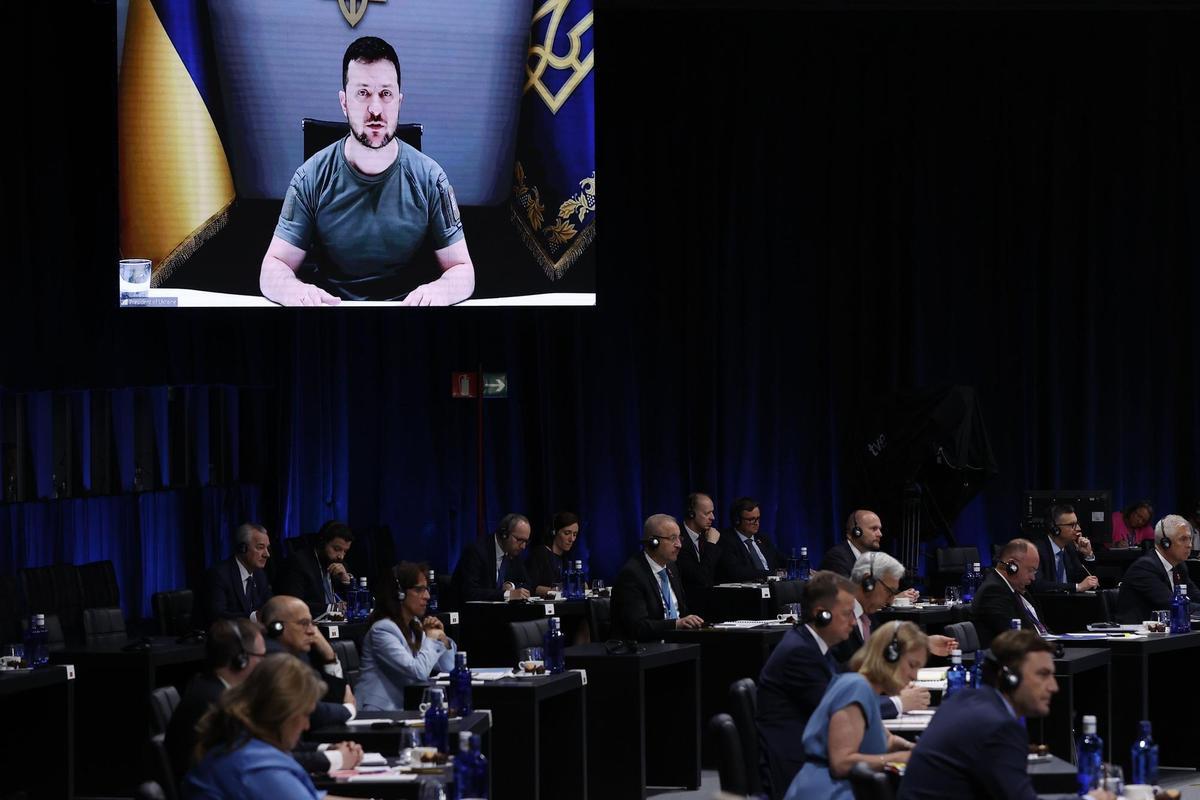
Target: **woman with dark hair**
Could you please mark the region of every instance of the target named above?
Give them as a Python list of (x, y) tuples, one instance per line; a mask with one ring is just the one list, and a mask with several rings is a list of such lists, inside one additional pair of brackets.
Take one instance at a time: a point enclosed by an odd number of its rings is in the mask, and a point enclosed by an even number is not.
[(377, 584), (376, 607), (369, 620), (369, 629), (363, 641), (360, 678), (355, 691), (360, 708), (368, 710), (391, 710), (404, 708), (404, 690), (406, 686), (427, 681), (433, 672), (453, 670), (456, 645), (446, 634), (442, 622), (435, 616), (425, 616), (429, 598), (428, 565), (408, 562), (401, 562), (386, 572)]
[(1150, 524), (1153, 516), (1153, 508), (1148, 500), (1140, 500), (1126, 506), (1123, 510), (1112, 515), (1112, 534), (1111, 547), (1137, 547), (1141, 541), (1151, 541), (1155, 538), (1154, 527)]
[(309, 716), (326, 689), (311, 668), (292, 655), (280, 653), (266, 656), (245, 680), (225, 691), (215, 705), (200, 721), (197, 729), (196, 764), (183, 779), (182, 797), (210, 800), (275, 800), (283, 797), (316, 800), (324, 795), (317, 791), (308, 775), (291, 754), (304, 730), (309, 727)]
[(577, 515), (568, 511), (563, 511), (554, 515), (548, 541), (532, 549), (527, 561), (526, 568), (531, 585), (535, 587), (534, 594), (545, 597), (557, 586), (561, 586), (565, 561), (574, 546), (580, 530), (580, 521)]

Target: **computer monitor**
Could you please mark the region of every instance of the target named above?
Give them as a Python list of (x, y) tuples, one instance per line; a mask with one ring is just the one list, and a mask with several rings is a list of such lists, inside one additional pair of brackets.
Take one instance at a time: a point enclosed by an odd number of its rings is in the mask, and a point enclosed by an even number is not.
[(1053, 505), (1068, 504), (1074, 508), (1085, 535), (1096, 545), (1112, 543), (1111, 492), (1105, 489), (1055, 489), (1051, 490), (1026, 490), (1023, 494), (1022, 511), (1023, 528), (1047, 530), (1050, 524), (1048, 512)]

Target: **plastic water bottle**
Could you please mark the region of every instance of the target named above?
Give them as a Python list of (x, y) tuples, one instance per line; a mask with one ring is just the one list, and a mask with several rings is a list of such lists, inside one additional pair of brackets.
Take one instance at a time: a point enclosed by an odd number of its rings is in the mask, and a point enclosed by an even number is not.
[(811, 571), (807, 547), (800, 547), (800, 555), (797, 567), (797, 572), (796, 579), (806, 581), (810, 580)]
[(373, 608), (373, 598), (369, 589), (367, 577), (360, 577), (358, 591), (357, 606), (358, 620), (366, 620), (370, 615)]
[(429, 597), (426, 609), (426, 613), (430, 615), (438, 613), (438, 597), (437, 582), (435, 570), (429, 569), (427, 578)]
[(488, 765), (486, 756), (482, 754), (480, 736), (472, 734), (471, 739), (471, 752), (473, 787), (473, 793), (470, 800), (487, 800), (489, 783), (488, 778)]
[(949, 697), (966, 686), (966, 670), (962, 663), (962, 651), (958, 649), (952, 650), (952, 664), (947, 673), (947, 687), (945, 693), (945, 699)]
[(1186, 584), (1181, 583), (1175, 587), (1175, 591), (1172, 599), (1170, 633), (1175, 634), (1186, 633), (1191, 631), (1190, 612), (1190, 603)]
[(565, 637), (561, 630), (559, 618), (551, 616), (548, 621), (548, 627), (544, 636), (543, 649), (544, 664), (547, 672), (553, 674), (565, 672)]
[(1077, 750), (1077, 771), (1079, 794), (1083, 795), (1096, 785), (1100, 778), (1103, 748), (1103, 742), (1096, 732), (1097, 728), (1096, 716), (1086, 714), (1083, 718), (1083, 734), (1079, 740)]
[(584, 599), (585, 595), (583, 564), (581, 560), (575, 560), (573, 570), (573, 579), (571, 599)]
[(448, 727), (448, 714), (443, 702), (443, 693), (441, 688), (432, 688), (430, 692), (430, 704), (425, 714), (424, 746), (435, 748), (436, 752), (449, 753)]
[(971, 671), (971, 683), (974, 688), (981, 688), (983, 684), (982, 679), (984, 656), (983, 650), (976, 650)]
[(1131, 772), (1130, 783), (1136, 784), (1155, 785), (1158, 781), (1158, 747), (1151, 736), (1151, 721), (1144, 720), (1139, 723), (1139, 733), (1131, 748)]
[(473, 766), (470, 740), (471, 735), (467, 730), (458, 733), (458, 749), (455, 755), (453, 770), (456, 800), (465, 800), (474, 796)]
[(47, 665), (49, 661), (47, 641), (48, 635), (46, 627), (44, 614), (33, 614), (24, 640), (25, 660), (29, 666), (35, 668)]
[(471, 713), (473, 709), (472, 684), (472, 673), (467, 664), (467, 651), (458, 651), (455, 655), (455, 665), (449, 675), (449, 700), (450, 714), (454, 716), (465, 716)]

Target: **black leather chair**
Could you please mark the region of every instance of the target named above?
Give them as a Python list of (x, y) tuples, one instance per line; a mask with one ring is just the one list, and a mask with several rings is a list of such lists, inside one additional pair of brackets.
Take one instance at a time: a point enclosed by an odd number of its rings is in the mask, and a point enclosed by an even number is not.
[(730, 686), (730, 704), (731, 714), (739, 735), (744, 763), (743, 771), (746, 776), (746, 794), (759, 794), (763, 792), (758, 733), (755, 721), (757, 702), (757, 688), (753, 679), (745, 678), (733, 682)]
[(109, 559), (80, 565), (77, 572), (79, 582), (82, 607), (87, 608), (115, 607), (120, 605), (120, 592), (113, 564)]
[(709, 721), (708, 730), (714, 748), (718, 755), (718, 771), (722, 793), (743, 797), (749, 794), (744, 756), (742, 752), (740, 735), (730, 714), (721, 713), (713, 716)]
[(611, 598), (592, 598), (587, 605), (589, 631), (592, 642), (604, 642), (608, 640), (611, 629)]
[(772, 584), (772, 591), (778, 613), (787, 613), (786, 606), (793, 604), (800, 604), (801, 596), (805, 583), (801, 581), (780, 581)]
[(170, 759), (165, 747), (165, 738), (162, 732), (149, 737), (150, 760), (154, 780), (139, 787), (139, 791), (147, 785), (153, 786), (160, 794), (134, 795), (139, 798), (161, 798), (161, 800), (178, 800), (178, 783), (173, 771)]
[(849, 780), (855, 800), (894, 800), (895, 795), (888, 774), (873, 771), (865, 762), (859, 762), (852, 767), (849, 776)]
[(166, 636), (183, 636), (189, 634), (195, 626), (194, 617), (195, 596), (190, 588), (153, 593), (151, 600), (157, 633)]
[(521, 652), (526, 648), (543, 646), (545, 633), (548, 629), (548, 618), (543, 617), (538, 619), (525, 621), (515, 621), (509, 623), (512, 652), (511, 662), (515, 664), (521, 656)]
[(151, 735), (165, 734), (169, 722), (174, 712), (179, 705), (181, 700), (178, 690), (173, 686), (164, 686), (150, 691), (151, 725)]
[(343, 675), (352, 688), (356, 687), (361, 671), (359, 655), (355, 643), (348, 639), (337, 639), (329, 642), (342, 666)]
[(963, 653), (971, 653), (980, 649), (980, 641), (974, 625), (969, 620), (945, 625), (944, 634), (957, 640)]
[(121, 643), (127, 640), (125, 620), (121, 608), (89, 608), (84, 610), (83, 615), (84, 640), (85, 644)]
[(71, 563), (20, 569), (18, 573), (22, 591), (26, 599), (29, 614), (40, 613), (57, 616), (64, 635), (72, 641), (78, 641), (81, 637), (81, 622), (82, 599), (77, 567)]
[(1101, 602), (1101, 607), (1105, 616), (1105, 622), (1114, 623), (1118, 622), (1117, 613), (1117, 608), (1119, 589), (1115, 588), (1109, 589), (1102, 589), (1098, 592)]
[(929, 591), (936, 596), (941, 596), (946, 585), (958, 585), (961, 581), (966, 567), (980, 560), (979, 552), (977, 547), (954, 547), (952, 548), (938, 548), (935, 552), (934, 566), (929, 571)]
[[(320, 150), (345, 136), (350, 131), (346, 120), (328, 121), (305, 118), (302, 120), (303, 154), (305, 161)], [(420, 151), (423, 132), (423, 125), (419, 123), (405, 123), (397, 125), (396, 138)]]

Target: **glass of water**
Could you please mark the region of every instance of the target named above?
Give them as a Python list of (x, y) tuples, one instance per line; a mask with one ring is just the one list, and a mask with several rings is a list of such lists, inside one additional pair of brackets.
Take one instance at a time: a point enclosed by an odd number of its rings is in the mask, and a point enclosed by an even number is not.
[(947, 605), (957, 605), (960, 601), (960, 590), (958, 586), (948, 585), (945, 588), (945, 601)]
[(131, 297), (146, 297), (150, 288), (151, 268), (151, 261), (147, 259), (120, 259), (119, 264), (119, 283), (120, 299), (123, 304)]

